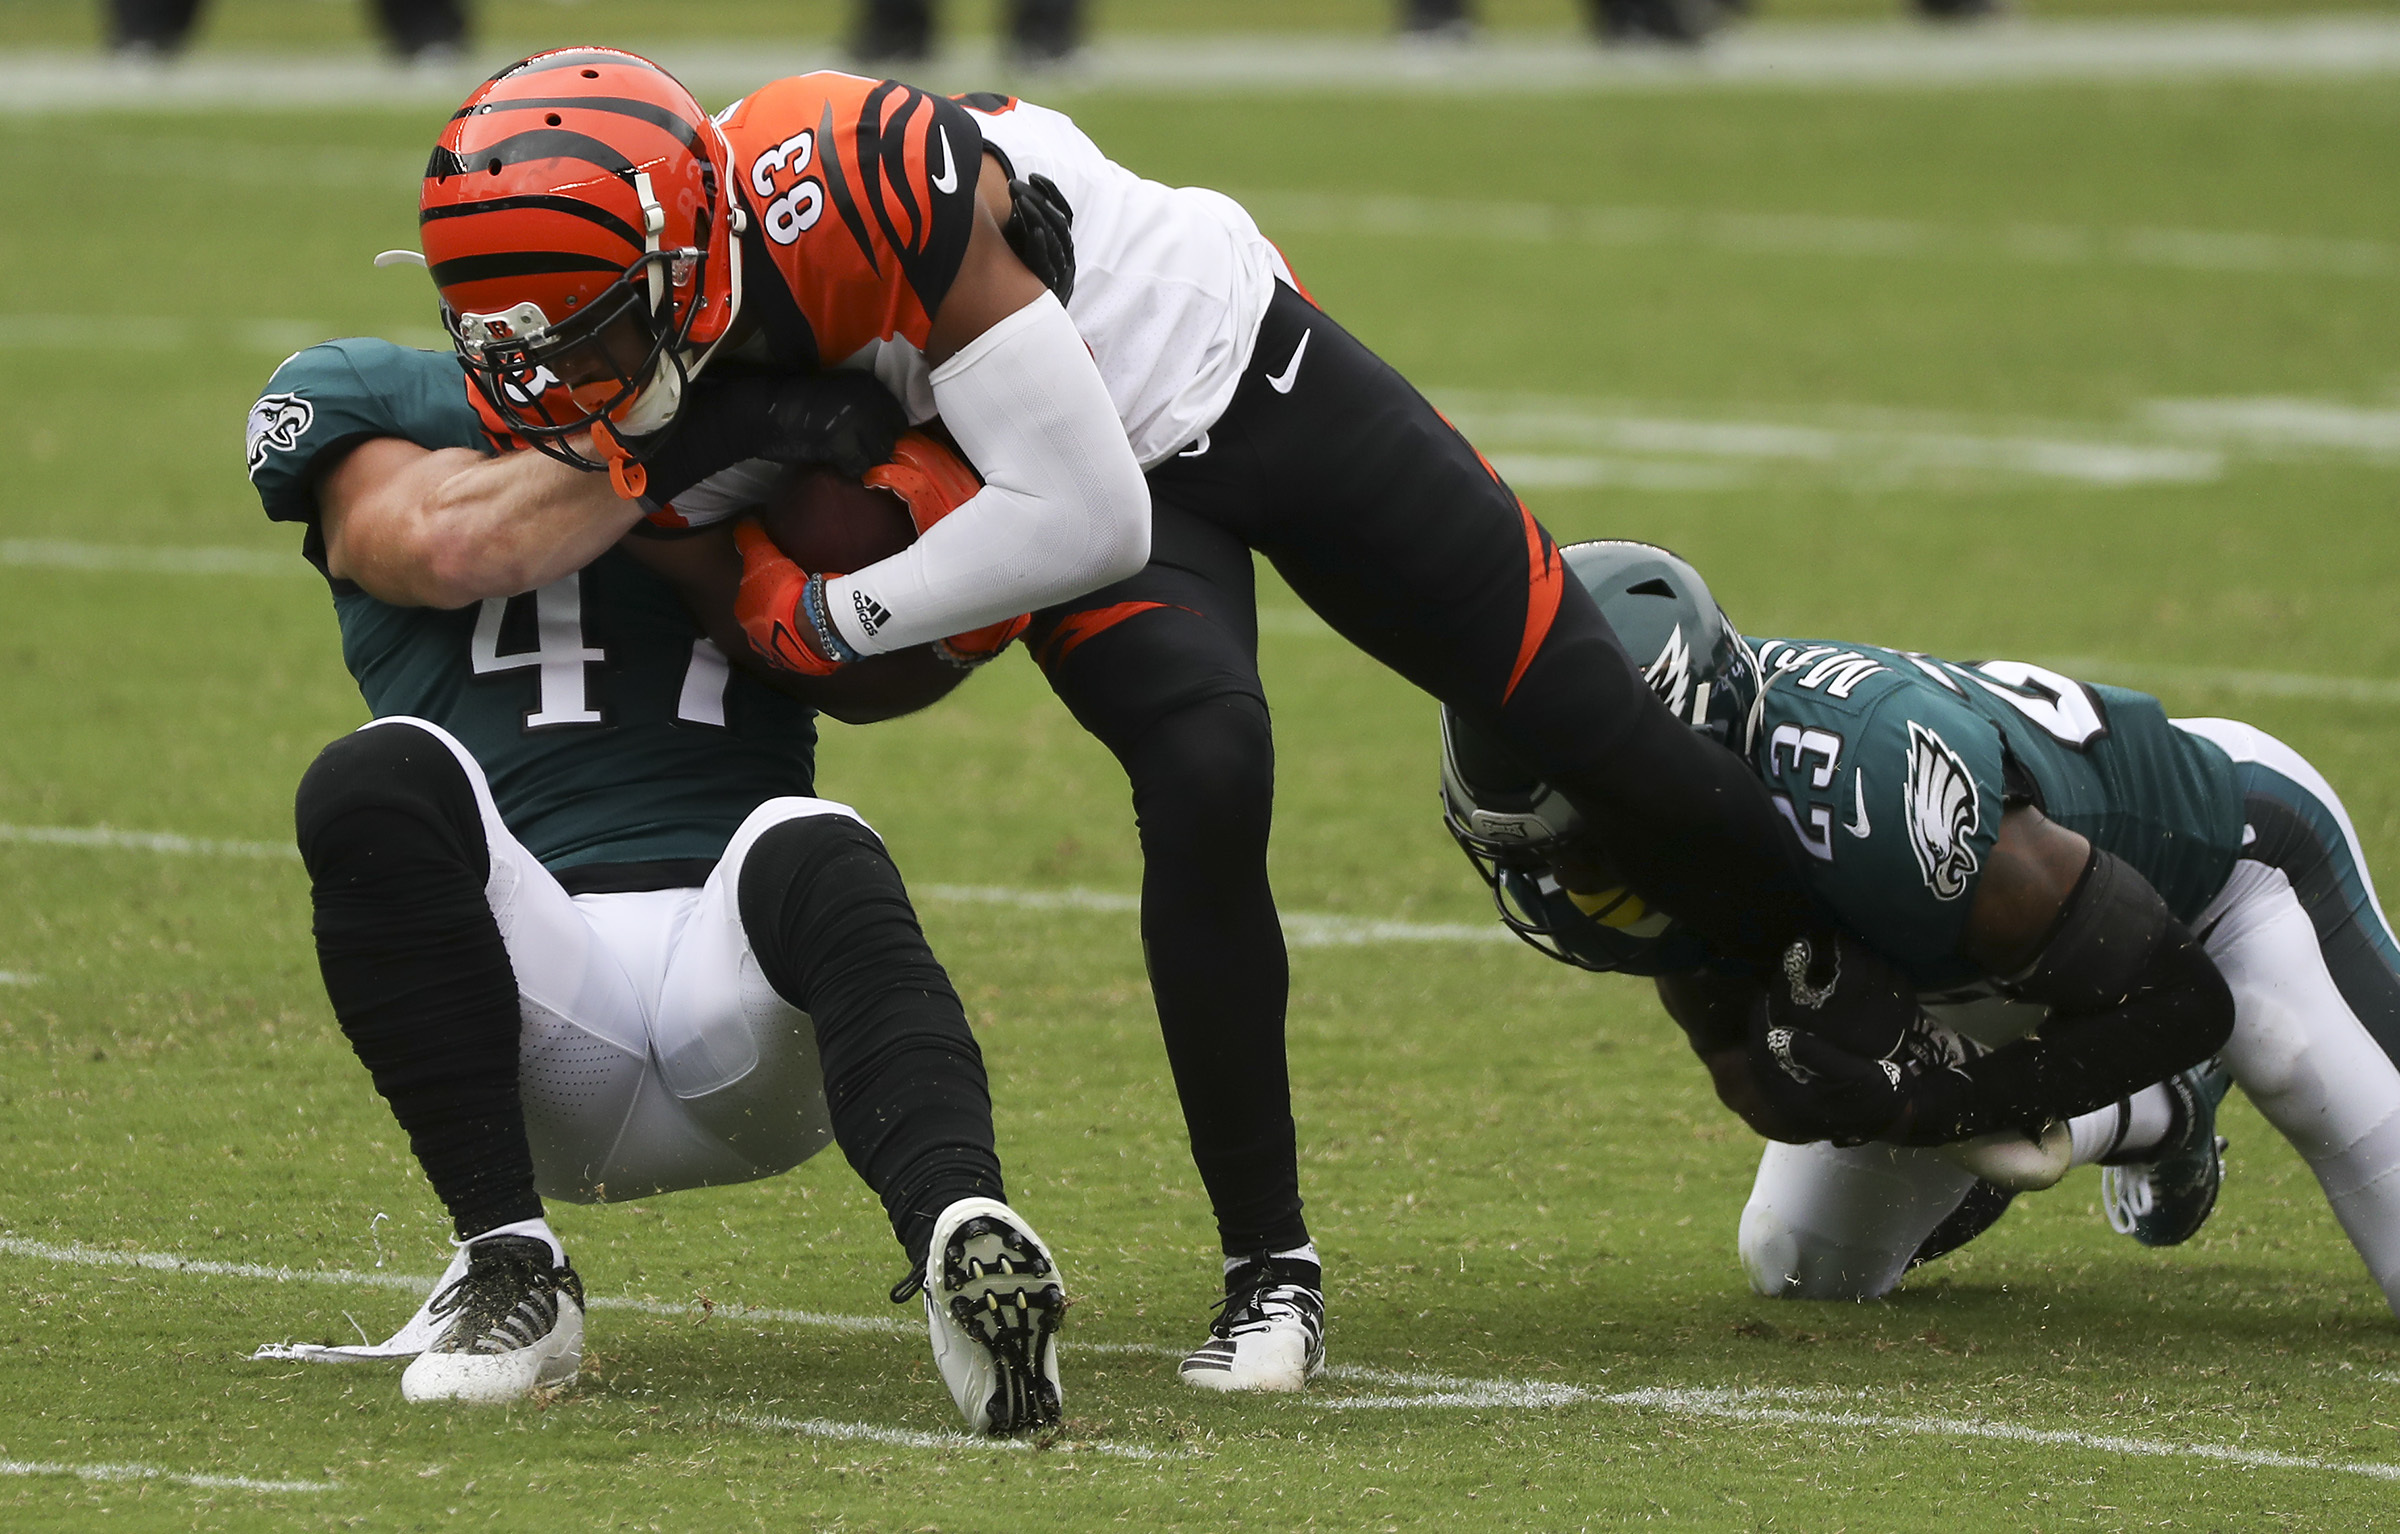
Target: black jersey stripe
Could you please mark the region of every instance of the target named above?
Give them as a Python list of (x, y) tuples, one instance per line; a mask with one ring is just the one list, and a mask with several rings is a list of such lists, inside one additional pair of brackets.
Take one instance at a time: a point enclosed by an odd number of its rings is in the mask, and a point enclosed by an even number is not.
[(701, 151), (699, 126), (662, 106), (632, 98), (611, 97), (555, 97), (486, 102), (454, 112), (452, 121), (519, 110), (554, 111), (568, 109), (589, 109), (644, 121), (674, 136), (695, 155)]
[(876, 276), (881, 277), (880, 263), (875, 252), (873, 241), (843, 169), (843, 156), (834, 137), (830, 100), (822, 110), (818, 133), (821, 166), (825, 175), (827, 187), (836, 208)]
[(422, 211), (420, 223), (492, 212), (539, 209), (581, 218), (605, 229), (622, 239), (638, 253), (646, 247), (642, 235), (623, 219), (605, 209), (575, 198), (549, 194), (523, 194), (430, 208)]
[(488, 172), (495, 163), (504, 166), (549, 159), (582, 160), (619, 177), (630, 176), (635, 166), (620, 150), (599, 139), (572, 130), (543, 128), (505, 137), (463, 156), (446, 146), (436, 146), (425, 173), (430, 180)]
[(536, 251), (515, 251), (466, 256), (432, 264), (430, 275), (437, 288), (446, 288), (454, 284), (508, 277), (543, 275), (583, 271), (623, 275), (623, 265), (604, 258), (570, 252)]
[[(906, 171), (907, 130), (917, 111), (917, 90), (894, 82), (887, 82), (867, 95), (861, 109), (857, 132), (862, 173), (870, 203), (887, 240), (896, 251), (907, 251), (920, 245), (929, 231), (925, 228)], [(887, 138), (882, 129), (884, 103), (897, 91), (905, 97), (894, 119), (900, 131)], [(903, 238), (886, 204), (888, 187), (916, 232), (916, 238)]]

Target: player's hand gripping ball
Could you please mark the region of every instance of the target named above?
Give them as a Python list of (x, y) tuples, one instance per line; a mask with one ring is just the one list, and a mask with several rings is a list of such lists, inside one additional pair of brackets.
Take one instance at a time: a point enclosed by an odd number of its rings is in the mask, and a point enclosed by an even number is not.
[(991, 658), (1021, 633), (1030, 620), (1022, 616), (928, 645), (842, 664), (832, 660), (807, 605), (813, 578), (820, 602), (824, 580), (851, 573), (897, 553), (982, 488), (979, 480), (958, 455), (922, 432), (903, 435), (890, 461), (870, 471), (864, 483), (816, 466), (797, 467), (783, 480), (774, 496), (735, 529), (744, 569), (735, 613), (753, 649), (777, 668), (813, 677), (840, 676), (843, 698), (838, 717), (887, 718), (925, 706), (956, 685), (964, 670)]

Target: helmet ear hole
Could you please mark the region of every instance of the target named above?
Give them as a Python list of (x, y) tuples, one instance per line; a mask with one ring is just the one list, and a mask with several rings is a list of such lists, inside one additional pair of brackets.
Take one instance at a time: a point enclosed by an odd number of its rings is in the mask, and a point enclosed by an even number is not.
[(561, 126), (563, 120), (558, 113), (548, 113), (545, 118), (546, 125), (552, 127)]

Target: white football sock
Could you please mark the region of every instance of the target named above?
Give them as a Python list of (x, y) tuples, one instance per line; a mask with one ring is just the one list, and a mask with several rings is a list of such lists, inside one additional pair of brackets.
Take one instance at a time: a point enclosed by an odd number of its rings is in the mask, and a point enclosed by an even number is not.
[(519, 1236), (539, 1239), (548, 1244), (552, 1252), (554, 1269), (569, 1265), (562, 1244), (547, 1223), (546, 1218), (537, 1216), (531, 1219), (512, 1223), (481, 1232), (465, 1241), (453, 1240), (453, 1246), (464, 1247), (494, 1236)]
[(2076, 1117), (2069, 1121), (2072, 1149), (2071, 1166), (2078, 1167), (2111, 1160), (2121, 1164), (2143, 1160), (2179, 1128), (2179, 1109), (2174, 1095), (2162, 1084), (2154, 1084), (2114, 1104)]
[[(1268, 1253), (1269, 1258), (1303, 1261), (1323, 1267), (1313, 1241), (1296, 1248)], [(1239, 1266), (1250, 1259), (1246, 1258), (1226, 1257), (1224, 1261), (1224, 1272), (1229, 1275)]]

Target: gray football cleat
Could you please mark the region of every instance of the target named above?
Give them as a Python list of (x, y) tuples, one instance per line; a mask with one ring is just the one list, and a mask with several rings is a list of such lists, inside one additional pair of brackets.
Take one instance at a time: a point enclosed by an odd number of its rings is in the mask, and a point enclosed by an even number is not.
[(2231, 1075), (2220, 1059), (2212, 1059), (2165, 1081), (2178, 1100), (2182, 1125), (2149, 1161), (2102, 1167), (2102, 1203), (2112, 1228), (2146, 1246), (2165, 1247), (2180, 1244), (2196, 1234), (2212, 1213), (2221, 1186), (2226, 1140), (2216, 1134), (2216, 1111), (2231, 1084)]
[(428, 1304), (428, 1314), (453, 1318), (402, 1376), (402, 1395), (410, 1403), (454, 1400), (494, 1405), (524, 1398), (537, 1388), (571, 1383), (579, 1371), (584, 1328), (582, 1286), (570, 1265), (553, 1266), (551, 1246), (541, 1239), (513, 1235), (491, 1237), (469, 1245), (467, 1272)]
[(1189, 1385), (1219, 1391), (1297, 1392), (1324, 1367), (1325, 1310), (1321, 1265), (1303, 1260), (1260, 1256), (1243, 1261), (1226, 1274), (1226, 1295), (1208, 1341), (1180, 1364), (1180, 1377)]
[(1029, 1225), (1003, 1202), (981, 1197), (954, 1201), (937, 1217), (929, 1244), (923, 1294), (936, 1366), (972, 1432), (1005, 1435), (1058, 1424), (1063, 1411), (1056, 1336), (1066, 1307), (1061, 1277), (1049, 1250)]

